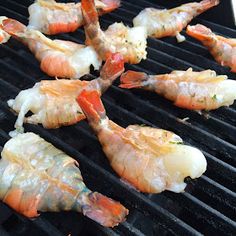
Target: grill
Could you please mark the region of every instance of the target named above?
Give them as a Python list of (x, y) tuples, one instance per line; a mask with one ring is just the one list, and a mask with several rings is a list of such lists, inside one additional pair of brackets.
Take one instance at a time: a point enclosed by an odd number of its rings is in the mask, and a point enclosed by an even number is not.
[[(5, 205), (0, 202), (0, 235), (115, 235), (212, 235), (235, 235), (236, 229), (236, 140), (236, 104), (207, 113), (199, 113), (178, 108), (156, 94), (135, 90), (130, 91), (118, 88), (116, 83), (102, 96), (109, 117), (122, 126), (126, 126), (130, 124), (145, 124), (173, 131), (182, 137), (186, 143), (196, 146), (203, 151), (208, 163), (208, 168), (205, 174), (197, 180), (185, 180), (189, 183), (184, 193), (177, 194), (169, 192), (154, 195), (142, 194), (130, 188), (121, 181), (112, 170), (96, 138), (85, 121), (79, 123), (73, 126), (52, 130), (45, 130), (41, 126), (25, 125), (26, 131), (32, 131), (38, 134), (79, 161), (81, 171), (87, 186), (117, 200), (121, 201), (130, 211), (127, 221), (112, 229), (102, 227), (90, 220), (77, 213), (72, 212), (50, 213), (43, 213), (36, 219), (30, 220), (17, 214)], [(27, 48), (12, 38), (7, 45), (0, 45), (0, 148), (9, 139), (8, 132), (12, 130), (16, 117), (7, 106), (6, 101), (16, 96), (20, 90), (32, 87), (38, 80), (49, 79), (39, 68), (39, 64)], [(127, 65), (126, 68), (135, 70), (144, 71), (150, 74), (167, 73), (177, 69), (185, 70), (191, 66), (194, 70), (213, 69), (219, 74), (227, 74), (231, 80), (236, 76), (226, 68), (219, 66), (212, 58), (206, 49), (193, 39), (187, 37), (187, 41), (177, 45), (175, 38), (155, 39), (148, 39), (148, 59), (137, 65)], [(162, 8), (156, 4), (164, 1), (150, 1), (140, 0), (135, 2), (128, 0), (122, 2), (122, 7), (108, 15), (101, 17), (101, 26), (106, 27), (112, 23), (123, 21), (130, 26), (132, 22), (132, 18), (143, 8), (152, 6)], [(6, 15), (27, 24), (28, 13), (27, 8), (33, 1), (27, 0), (16, 1), (10, 0), (0, 0), (0, 15)], [(223, 35), (236, 38), (236, 30), (197, 17), (191, 24), (202, 23), (209, 27), (214, 31)], [(74, 33), (58, 35), (58, 38), (82, 43), (84, 39), (83, 29), (79, 29)], [(188, 121), (181, 121), (184, 117), (189, 117)]]

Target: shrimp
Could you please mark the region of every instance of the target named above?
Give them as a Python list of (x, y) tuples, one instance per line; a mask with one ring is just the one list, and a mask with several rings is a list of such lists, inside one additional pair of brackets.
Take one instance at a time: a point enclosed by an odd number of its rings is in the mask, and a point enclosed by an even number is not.
[[(41, 123), (46, 128), (57, 128), (61, 126), (66, 126), (74, 124), (85, 118), (84, 114), (76, 101), (78, 94), (84, 89), (95, 89), (100, 93), (102, 93), (111, 86), (112, 82), (124, 71), (124, 62), (122, 56), (118, 54), (114, 54), (110, 56), (101, 70), (100, 77), (91, 81), (71, 80), (44, 80), (35, 84), (32, 88), (21, 91), (15, 98), (8, 101), (8, 105), (19, 115), (15, 124), (16, 131), (20, 133), (23, 132), (23, 122), (34, 124)], [(25, 118), (28, 111), (30, 111), (34, 114)]]
[(83, 181), (78, 162), (37, 135), (33, 133), (26, 133), (18, 135), (7, 142), (2, 150), (0, 164), (0, 199), (19, 213), (30, 218), (39, 216), (39, 212), (52, 212), (67, 211), (71, 210), (81, 212), (86, 216), (90, 218), (104, 226), (112, 227), (125, 220), (128, 210), (121, 204), (97, 192), (93, 192), (87, 188)]
[(184, 4), (178, 7), (172, 9), (166, 10), (167, 9), (161, 10), (153, 8), (147, 8), (141, 11), (133, 20), (134, 26), (143, 26), (147, 28), (148, 36), (159, 38), (170, 36), (176, 36), (178, 42), (181, 42), (185, 40), (185, 37), (180, 34), (180, 33), (188, 24), (192, 19), (200, 14), (213, 7), (219, 4), (219, 0), (202, 0), (204, 1)]
[(27, 45), (32, 52), (40, 63), (40, 66), (43, 71), (50, 76), (54, 77), (67, 78), (79, 78), (86, 74), (90, 73), (90, 64), (97, 70), (101, 66), (101, 61), (92, 47), (74, 43), (75, 42), (60, 40), (52, 40), (46, 37), (41, 33), (39, 31), (27, 29), (26, 26), (17, 21), (13, 19), (7, 19), (3, 21), (3, 29), (11, 35), (20, 41)]
[[(29, 12), (29, 23), (28, 27), (33, 29), (38, 30), (43, 33), (50, 35), (61, 33), (66, 33), (74, 31), (84, 24), (81, 9), (81, 3), (58, 3), (53, 0), (37, 0), (36, 2), (29, 6), (28, 10)], [(120, 0), (95, 0), (95, 5), (97, 10), (100, 15), (110, 12), (119, 7), (120, 3)]]
[(183, 144), (181, 138), (170, 131), (149, 127), (143, 127), (136, 125), (131, 125), (126, 128), (120, 126), (108, 119), (104, 108), (97, 91), (84, 91), (80, 93), (77, 100), (88, 120), (90, 125), (95, 132), (112, 167), (119, 176), (140, 191), (147, 193), (158, 193), (166, 190), (170, 190), (176, 192), (182, 192), (186, 186), (183, 179), (188, 176), (192, 178), (197, 178), (201, 176), (206, 169), (206, 160), (202, 152), (195, 148)]
[(215, 71), (209, 70), (198, 72), (193, 72), (191, 67), (186, 71), (174, 71), (169, 74), (157, 75), (148, 75), (142, 72), (128, 71), (121, 76), (121, 83), (120, 87), (125, 88), (142, 88), (146, 90), (153, 91), (174, 102), (176, 106), (192, 110), (211, 110), (216, 109), (222, 106), (228, 106), (233, 104), (236, 97), (236, 81), (228, 79), (226, 75), (221, 75), (217, 76)]
[(188, 26), (187, 29), (187, 34), (201, 41), (203, 45), (207, 47), (212, 55), (218, 63), (222, 65), (223, 66), (227, 66), (231, 68), (231, 71), (236, 73), (236, 39), (232, 39), (223, 37), (218, 35), (216, 35), (208, 28), (202, 25), (198, 24), (194, 26)]
[(81, 0), (82, 11), (85, 23), (84, 27), (86, 35), (86, 45), (92, 45), (100, 57), (104, 60), (106, 60), (107, 56), (111, 53), (119, 52), (123, 55), (125, 62), (133, 64), (139, 63), (142, 59), (146, 59), (147, 52), (146, 51), (147, 42), (146, 37), (146, 29), (143, 27), (135, 27), (131, 28), (127, 27), (122, 23), (115, 23), (109, 26), (106, 31), (102, 31), (99, 24), (98, 17), (94, 3), (94, 0)]
[(8, 18), (4, 16), (0, 16), (0, 44), (5, 43), (10, 39), (10, 35), (1, 28), (3, 28), (2, 23), (2, 21), (8, 19)]

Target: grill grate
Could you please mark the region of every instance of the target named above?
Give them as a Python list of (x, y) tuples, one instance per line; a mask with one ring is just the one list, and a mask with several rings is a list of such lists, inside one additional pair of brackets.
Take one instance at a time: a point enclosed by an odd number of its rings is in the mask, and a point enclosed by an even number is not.
[[(235, 134), (236, 130), (236, 104), (228, 108), (221, 108), (206, 115), (201, 115), (193, 111), (188, 111), (175, 107), (171, 103), (155, 94), (134, 90), (130, 91), (117, 88), (118, 81), (102, 96), (109, 117), (120, 125), (125, 126), (132, 124), (144, 124), (156, 126), (176, 132), (188, 143), (201, 149), (207, 158), (208, 166), (207, 173), (197, 180), (190, 181), (185, 193), (177, 194), (166, 192), (156, 195), (142, 194), (131, 189), (118, 179), (108, 163), (96, 138), (84, 120), (76, 125), (55, 130), (45, 130), (41, 126), (25, 125), (27, 131), (32, 131), (38, 134), (79, 161), (81, 170), (86, 183), (91, 189), (99, 191), (113, 198), (121, 201), (130, 210), (130, 214), (126, 222), (113, 229), (107, 229), (76, 213), (71, 212), (53, 213), (44, 213), (38, 218), (34, 220), (29, 220), (17, 214), (1, 202), (0, 207), (0, 235), (69, 235), (134, 235), (185, 235), (220, 234), (233, 235), (236, 230), (236, 158)], [(20, 90), (32, 87), (34, 83), (48, 77), (40, 71), (38, 63), (26, 47), (12, 39), (8, 44), (0, 46), (0, 148), (9, 139), (8, 132), (13, 129), (13, 125), (16, 117), (9, 110), (6, 103), (8, 99), (15, 97)], [(153, 39), (148, 39), (148, 60), (144, 61), (138, 65), (127, 65), (127, 69), (140, 70), (155, 74), (160, 73), (167, 73), (176, 69), (186, 69), (192, 66), (194, 70), (213, 69), (219, 74), (227, 74), (232, 80), (234, 76), (229, 70), (218, 65), (211, 57), (206, 49), (193, 39), (187, 37), (187, 41), (181, 44), (177, 44), (175, 38)], [(134, 6), (132, 0), (122, 1), (121, 8), (101, 18), (101, 23), (104, 28), (116, 21), (122, 21), (129, 25), (132, 23), (132, 19), (142, 9), (149, 6), (158, 6), (154, 3), (162, 1), (152, 1), (138, 0)], [(33, 1), (23, 0), (19, 2), (11, 0), (0, 0), (0, 15), (12, 17), (26, 24), (28, 15), (27, 8)], [(236, 31), (201, 19), (196, 19), (193, 23), (202, 23), (211, 28), (218, 33), (236, 38)], [(84, 32), (80, 29), (74, 33), (58, 36), (59, 38), (82, 43), (84, 39)], [(189, 117), (188, 122), (179, 122), (183, 117)]]

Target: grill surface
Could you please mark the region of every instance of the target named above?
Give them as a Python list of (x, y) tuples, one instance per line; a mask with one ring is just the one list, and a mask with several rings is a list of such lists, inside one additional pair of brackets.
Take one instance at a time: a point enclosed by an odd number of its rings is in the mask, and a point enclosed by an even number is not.
[[(185, 193), (177, 194), (169, 192), (153, 195), (142, 194), (131, 189), (122, 182), (112, 170), (98, 142), (85, 121), (73, 126), (52, 130), (45, 130), (41, 126), (25, 125), (27, 131), (32, 131), (38, 134), (79, 161), (81, 170), (86, 184), (93, 190), (99, 191), (123, 203), (130, 211), (127, 221), (113, 229), (106, 229), (79, 214), (71, 212), (53, 213), (44, 213), (38, 218), (34, 220), (27, 219), (17, 214), (5, 205), (0, 202), (0, 235), (93, 235), (199, 235), (203, 234), (228, 235), (235, 235), (236, 229), (236, 158), (236, 126), (236, 104), (228, 108), (222, 108), (208, 113), (200, 114), (196, 112), (184, 110), (176, 107), (166, 100), (153, 93), (135, 90), (130, 91), (117, 88), (118, 81), (102, 96), (109, 117), (114, 121), (123, 126), (131, 124), (145, 124), (173, 131), (182, 137), (185, 142), (201, 149), (207, 158), (208, 168), (205, 174), (198, 180), (190, 180)], [(40, 71), (38, 63), (28, 49), (12, 38), (8, 44), (0, 46), (0, 148), (9, 139), (8, 132), (12, 130), (16, 117), (8, 108), (6, 102), (9, 98), (14, 98), (20, 90), (32, 87), (35, 82), (48, 78), (44, 73)], [(126, 69), (131, 69), (145, 71), (150, 74), (167, 73), (177, 69), (186, 69), (191, 67), (195, 70), (210, 69), (216, 70), (217, 74), (227, 74), (231, 80), (234, 76), (228, 69), (220, 66), (214, 61), (206, 49), (193, 39), (187, 37), (187, 41), (177, 45), (175, 38), (153, 39), (148, 39), (148, 59), (137, 65), (127, 65)], [(101, 23), (104, 28), (116, 21), (122, 21), (129, 25), (132, 23), (132, 19), (141, 9), (151, 6), (159, 7), (156, 3), (164, 1), (152, 1), (138, 0), (133, 6), (133, 1), (122, 1), (122, 7), (108, 15), (101, 17)], [(4, 15), (14, 18), (26, 24), (28, 15), (27, 8), (33, 1), (27, 0), (16, 1), (10, 0), (0, 0), (0, 15)], [(191, 24), (202, 23), (211, 28), (219, 34), (236, 38), (236, 31), (201, 19), (195, 19)], [(79, 29), (77, 32), (65, 35), (59, 35), (58, 38), (69, 40), (82, 43), (84, 39), (83, 29)], [(179, 122), (184, 117), (189, 117), (188, 122)]]

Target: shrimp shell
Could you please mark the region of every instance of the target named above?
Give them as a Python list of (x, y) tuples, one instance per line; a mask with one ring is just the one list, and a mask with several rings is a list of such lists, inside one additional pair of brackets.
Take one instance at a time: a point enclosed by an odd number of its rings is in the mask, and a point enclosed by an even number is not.
[[(88, 82), (83, 82), (78, 80), (74, 81), (62, 80), (57, 81), (42, 81), (35, 84), (33, 88), (27, 89), (20, 92), (14, 100), (12, 99), (8, 101), (8, 105), (15, 111), (19, 114), (15, 126), (19, 131), (22, 129), (23, 122), (35, 124), (41, 123), (45, 128), (57, 128), (64, 125), (69, 125), (74, 124), (85, 118), (79, 106), (76, 104), (75, 99), (79, 92)], [(28, 111), (35, 113), (33, 115), (24, 119), (24, 118)], [(52, 92), (46, 88), (48, 87), (52, 87), (56, 86)], [(67, 89), (73, 86), (74, 90)], [(63, 92), (60, 95), (59, 92)], [(64, 88), (61, 86), (65, 86)]]

